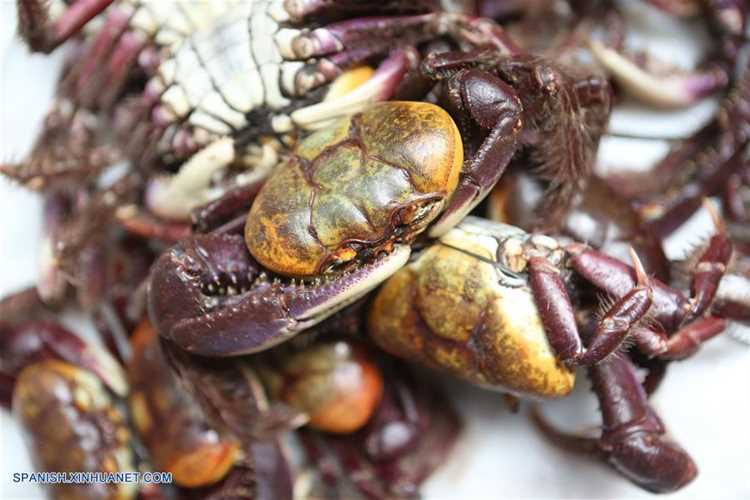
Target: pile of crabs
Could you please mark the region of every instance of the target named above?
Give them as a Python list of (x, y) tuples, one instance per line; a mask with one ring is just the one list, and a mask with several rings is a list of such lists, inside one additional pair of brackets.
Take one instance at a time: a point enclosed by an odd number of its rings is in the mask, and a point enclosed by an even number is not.
[[(53, 498), (388, 498), (417, 496), (420, 484), (448, 457), (461, 425), (429, 370), (436, 370), (506, 395), (506, 400), (559, 398), (571, 393), (577, 373), (589, 376), (603, 416), (598, 439), (563, 434), (532, 411), (538, 429), (560, 446), (600, 458), (640, 487), (653, 492), (675, 491), (697, 476), (696, 464), (670, 437), (648, 401), (672, 361), (686, 359), (735, 321), (749, 321), (750, 179), (745, 147), (750, 137), (750, 73), (742, 56), (748, 4), (738, 0), (650, 0), (653, 8), (702, 23), (712, 42), (704, 60), (688, 72), (627, 48), (628, 25), (618, 2), (603, 0), (498, 0), (443, 2), (436, 0), (229, 0), (221, 2), (148, 2), (140, 0), (17, 0), (20, 35), (33, 51), (50, 52), (64, 44), (69, 53), (52, 107), (30, 156), (17, 165), (0, 165), (1, 173), (44, 197), (44, 239), (39, 282), (0, 302), (0, 395), (23, 427), (36, 468), (45, 471), (169, 471), (173, 485), (97, 484), (49, 486)], [(641, 175), (602, 176), (595, 169), (597, 148), (607, 129), (612, 107), (626, 97), (659, 108), (680, 108), (712, 96), (720, 100), (716, 117)], [(716, 230), (681, 265), (666, 258), (663, 241), (703, 206), (710, 210)], [(89, 314), (102, 340), (95, 346), (60, 324), (60, 312), (75, 308)], [(587, 213), (595, 228), (584, 231), (575, 217)]]

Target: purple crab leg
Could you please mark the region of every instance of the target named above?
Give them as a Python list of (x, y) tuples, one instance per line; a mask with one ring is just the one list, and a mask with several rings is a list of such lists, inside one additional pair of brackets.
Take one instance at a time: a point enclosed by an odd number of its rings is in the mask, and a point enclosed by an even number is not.
[(50, 23), (49, 17), (48, 4), (47, 0), (18, 0), (17, 4), (19, 24), (19, 33), (33, 51), (49, 53), (57, 47), (79, 32), (84, 25), (114, 2), (114, 0), (75, 0), (58, 19)]
[(537, 307), (541, 312), (541, 319), (551, 345), (562, 361), (575, 365), (588, 366), (599, 362), (616, 351), (629, 333), (631, 328), (641, 320), (652, 305), (652, 290), (638, 259), (634, 256), (637, 272), (637, 283), (609, 308), (597, 323), (596, 330), (587, 349), (583, 348), (570, 299), (558, 270), (545, 259), (540, 257), (532, 257), (528, 262), (529, 275), (531, 280), (531, 286)]
[(597, 439), (566, 434), (556, 429), (544, 420), (538, 412), (533, 413), (533, 420), (543, 434), (560, 447), (606, 460), (622, 474), (640, 487), (655, 493), (665, 493), (677, 490), (692, 481), (697, 476), (697, 467), (687, 452), (676, 443), (665, 437), (665, 427), (648, 402), (647, 395), (638, 379), (632, 364), (624, 355), (616, 354), (587, 369), (602, 413), (603, 424), (601, 437)]
[[(511, 87), (495, 76), (478, 70), (469, 69), (461, 71), (449, 79), (447, 94), (455, 113), (468, 112), (474, 122), (482, 128), (490, 131), (476, 152), (464, 165), (458, 186), (439, 220), (429, 230), (430, 237), (438, 237), (455, 225), (461, 218), (483, 200), (502, 175), (518, 147), (518, 138), (521, 128), (521, 118), (522, 106), (515, 92)], [(462, 136), (466, 136), (467, 130), (462, 130)]]

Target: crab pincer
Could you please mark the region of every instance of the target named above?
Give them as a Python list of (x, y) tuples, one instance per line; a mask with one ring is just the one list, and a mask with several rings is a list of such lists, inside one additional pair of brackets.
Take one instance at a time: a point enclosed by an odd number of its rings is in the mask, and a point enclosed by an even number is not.
[(162, 255), (154, 265), (148, 291), (150, 317), (158, 333), (189, 352), (215, 356), (228, 356), (260, 351), (282, 342), (361, 297), (404, 264), (408, 256), (408, 249), (397, 250), (370, 264), (329, 280), (324, 277), (309, 283), (272, 277), (251, 256), (242, 237), (237, 235), (208, 234), (188, 238)]

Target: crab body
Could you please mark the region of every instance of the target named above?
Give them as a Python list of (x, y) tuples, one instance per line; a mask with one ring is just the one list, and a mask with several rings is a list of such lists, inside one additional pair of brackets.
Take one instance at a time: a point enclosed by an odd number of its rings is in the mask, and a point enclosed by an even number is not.
[[(476, 220), (454, 228), (397, 273), (380, 290), (369, 313), (369, 333), (378, 345), (394, 355), (420, 361), (425, 364), (443, 369), (454, 375), (480, 385), (523, 396), (556, 397), (567, 395), (574, 386), (574, 373), (560, 362), (549, 344), (527, 277), (511, 267), (516, 251), (531, 237), (515, 227), (503, 225), (482, 226)], [(549, 238), (536, 236), (548, 252), (553, 253)], [(558, 260), (562, 253), (558, 247)]]
[[(91, 372), (68, 363), (56, 360), (47, 360), (27, 366), (20, 374), (16, 385), (13, 403), (14, 412), (25, 430), (36, 468), (41, 471), (94, 472), (102, 471), (111, 473), (134, 470), (130, 438), (124, 414), (120, 411), (100, 380)], [(119, 484), (101, 484), (75, 485), (60, 483), (51, 487), (57, 498), (107, 498), (128, 499), (136, 497), (136, 484), (126, 482)]]
[(378, 105), (315, 133), (301, 143), (293, 156), (269, 179), (258, 195), (248, 216), (245, 235), (251, 254), (266, 268), (285, 275), (308, 277), (318, 275), (331, 268), (386, 251), (395, 243), (408, 243), (431, 222), (444, 206), (457, 184), (463, 157), (462, 143), (457, 128), (446, 112), (436, 106), (425, 103), (391, 102)]

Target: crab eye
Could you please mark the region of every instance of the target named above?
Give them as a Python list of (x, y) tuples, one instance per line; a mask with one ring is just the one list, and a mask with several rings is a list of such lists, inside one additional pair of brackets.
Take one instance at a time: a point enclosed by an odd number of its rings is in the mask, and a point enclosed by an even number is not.
[(501, 261), (500, 261), (495, 264), (495, 268), (497, 272), (498, 283), (502, 286), (512, 288), (518, 288), (526, 285), (526, 280), (522, 274), (514, 271), (508, 267)]

